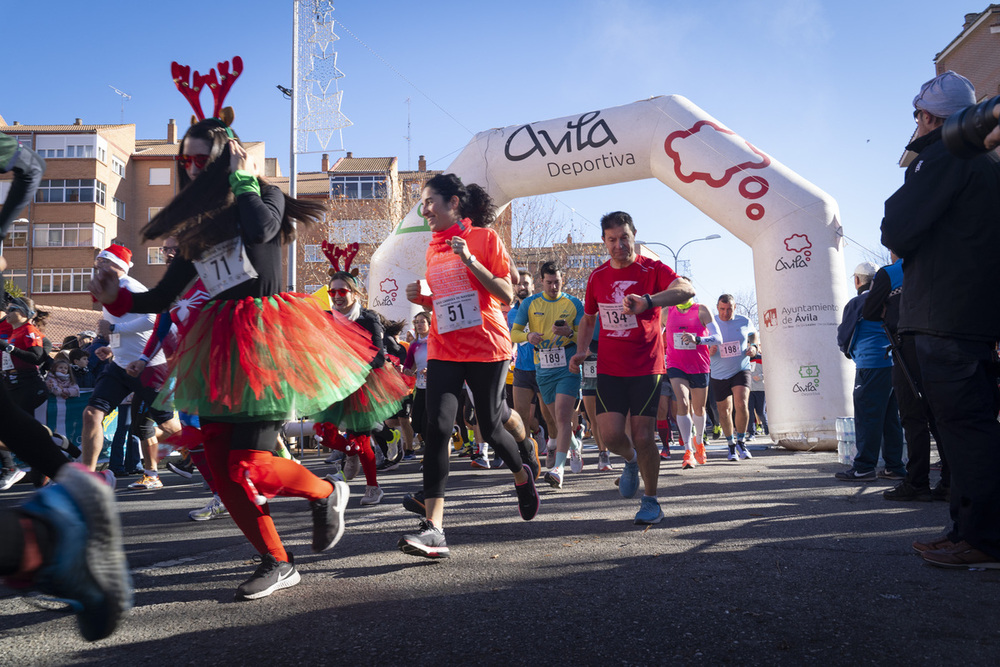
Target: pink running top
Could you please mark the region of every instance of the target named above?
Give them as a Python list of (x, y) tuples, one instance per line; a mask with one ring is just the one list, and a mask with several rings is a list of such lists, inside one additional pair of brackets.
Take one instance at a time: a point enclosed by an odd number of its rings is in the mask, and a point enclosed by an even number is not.
[(686, 332), (698, 336), (706, 336), (708, 332), (704, 324), (700, 321), (699, 304), (695, 303), (683, 312), (675, 306), (669, 307), (666, 326), (663, 335), (667, 368), (676, 368), (690, 374), (701, 373), (706, 373), (710, 371), (710, 358), (708, 345), (685, 345), (681, 339), (681, 334)]

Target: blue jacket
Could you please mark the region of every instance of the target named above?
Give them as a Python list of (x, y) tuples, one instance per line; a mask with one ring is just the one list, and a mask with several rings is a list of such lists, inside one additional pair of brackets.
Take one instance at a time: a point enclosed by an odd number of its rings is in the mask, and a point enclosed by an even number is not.
[(892, 366), (891, 356), (888, 354), (889, 340), (881, 326), (881, 323), (862, 319), (861, 314), (870, 292), (866, 291), (854, 298), (845, 306), (842, 321), (838, 328), (837, 338), (838, 346), (846, 357), (854, 361), (857, 368), (862, 369), (883, 368)]

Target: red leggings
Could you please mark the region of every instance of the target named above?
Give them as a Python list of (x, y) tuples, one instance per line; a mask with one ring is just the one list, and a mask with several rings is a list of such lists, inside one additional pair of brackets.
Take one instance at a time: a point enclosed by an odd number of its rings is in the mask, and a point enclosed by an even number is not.
[(323, 438), (324, 445), (331, 449), (344, 452), (349, 455), (358, 454), (366, 480), (366, 486), (378, 486), (376, 458), (372, 448), (370, 435), (348, 432), (347, 437), (341, 435), (336, 425), (329, 423), (315, 424), (314, 430)]
[(276, 560), (287, 561), (288, 557), (271, 518), (268, 504), (257, 506), (252, 500), (246, 481), (248, 474), (257, 490), (266, 497), (291, 496), (317, 500), (329, 496), (333, 486), (327, 481), (319, 478), (302, 465), (273, 455), (270, 451), (232, 449), (233, 439), (234, 424), (218, 422), (202, 423), (201, 429), (204, 435), (204, 449), (207, 465), (213, 478), (214, 488), (237, 525), (258, 552), (271, 554)]

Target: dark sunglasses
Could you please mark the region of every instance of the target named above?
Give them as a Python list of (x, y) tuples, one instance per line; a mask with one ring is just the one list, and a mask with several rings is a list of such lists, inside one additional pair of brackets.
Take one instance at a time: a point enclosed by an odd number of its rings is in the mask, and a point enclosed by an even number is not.
[(332, 294), (339, 296), (345, 296), (352, 291), (347, 288), (340, 288), (336, 289), (331, 289), (328, 291)]
[(192, 155), (180, 154), (174, 158), (180, 165), (182, 168), (186, 169), (193, 163), (199, 169), (204, 169), (211, 157), (209, 154), (196, 154)]

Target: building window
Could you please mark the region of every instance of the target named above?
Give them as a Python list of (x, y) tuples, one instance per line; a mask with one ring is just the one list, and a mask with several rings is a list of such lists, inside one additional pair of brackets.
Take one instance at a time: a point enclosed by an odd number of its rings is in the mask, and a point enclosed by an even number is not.
[(94, 158), (94, 145), (66, 145), (66, 157), (71, 158)]
[(91, 202), (105, 206), (106, 188), (105, 184), (94, 179), (54, 179), (42, 181), (35, 197), (35, 203), (64, 203)]
[(122, 161), (112, 154), (112, 168), (113, 172), (122, 178), (126, 178), (126, 164)]
[(33, 146), (32, 137), (31, 135), (21, 135), (16, 137), (19, 145), (20, 146), (25, 147), (30, 149)]
[(607, 261), (607, 257), (600, 255), (570, 255), (566, 263), (567, 268), (595, 268)]
[(36, 269), (32, 271), (32, 292), (37, 293), (60, 293), (87, 292), (89, 282), (92, 276), (92, 269), (87, 268), (83, 269)]
[(57, 158), (61, 158), (65, 157), (65, 153), (64, 149), (57, 149), (52, 148), (48, 149), (38, 149), (38, 154), (47, 159)]
[(312, 284), (308, 284), (304, 286), (304, 290), (306, 294), (313, 294), (318, 291), (324, 287), (324, 285)]
[(334, 198), (359, 199), (384, 199), (387, 193), (385, 176), (381, 175), (371, 176), (331, 176), (331, 183), (330, 196)]
[(14, 224), (10, 229), (10, 231), (5, 242), (10, 248), (22, 248), (27, 246), (28, 226), (24, 224)]
[(147, 250), (147, 265), (166, 265), (166, 256), (163, 251), (163, 247), (149, 247)]
[(151, 221), (159, 212), (163, 210), (164, 207), (148, 207), (148, 221)]
[(113, 205), (115, 214), (118, 218), (125, 219), (125, 202), (116, 198), (113, 198)]
[(11, 283), (25, 293), (28, 293), (28, 285), (27, 276), (25, 270), (14, 270), (8, 269), (4, 271), (3, 276), (5, 280), (4, 289), (8, 288), (6, 283)]
[(367, 284), (368, 275), (369, 275), (370, 266), (367, 262), (362, 264), (356, 264), (351, 267), (352, 269), (357, 268), (358, 270), (357, 280), (359, 285), (363, 286)]
[(377, 244), (385, 240), (393, 228), (393, 223), (388, 220), (337, 220), (329, 224), (329, 242), (337, 244), (362, 243)]
[(312, 244), (308, 244), (303, 246), (304, 250), (304, 261), (308, 263), (320, 263), (328, 261), (323, 252), (320, 245)]
[(36, 223), (34, 227), (32, 245), (36, 247), (87, 247), (102, 248), (104, 244), (104, 231), (101, 226), (90, 223), (56, 223), (40, 224)]
[(149, 185), (153, 186), (162, 185), (170, 185), (171, 181), (170, 179), (171, 169), (169, 168), (151, 168), (149, 171)]

